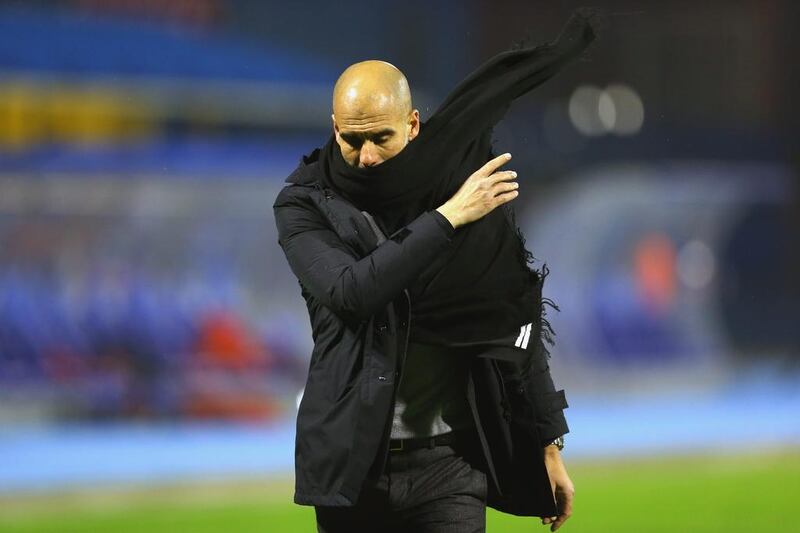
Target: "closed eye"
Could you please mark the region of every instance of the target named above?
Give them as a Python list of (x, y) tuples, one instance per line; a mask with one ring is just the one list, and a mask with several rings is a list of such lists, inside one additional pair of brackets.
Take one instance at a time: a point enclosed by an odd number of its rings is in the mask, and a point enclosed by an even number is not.
[(345, 142), (351, 146), (356, 149), (360, 148), (363, 143), (363, 139), (359, 136), (347, 134), (340, 134), (340, 136)]
[(385, 143), (395, 135), (395, 130), (388, 128), (377, 132), (364, 134), (362, 133), (340, 132), (340, 136), (344, 141), (355, 149), (360, 149), (364, 142), (368, 139), (377, 145), (381, 145)]
[(382, 144), (391, 138), (396, 132), (392, 129), (385, 129), (374, 133), (368, 137), (376, 144)]

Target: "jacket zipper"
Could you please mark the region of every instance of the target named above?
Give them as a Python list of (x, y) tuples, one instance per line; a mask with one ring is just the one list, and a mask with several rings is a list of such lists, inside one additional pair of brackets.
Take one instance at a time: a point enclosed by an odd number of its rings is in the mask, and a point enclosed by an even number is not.
[[(410, 337), (411, 315), (411, 302), (410, 295), (407, 289), (404, 289), (404, 293), (406, 297), (407, 303), (406, 329), (404, 339), (401, 364), (399, 368), (404, 370), (407, 356), (407, 351)], [(395, 390), (398, 389), (404, 373), (398, 369), (399, 378), (396, 384)]]
[(411, 302), (410, 295), (407, 289), (403, 291), (407, 301), (406, 329), (404, 337), (402, 352), (400, 355), (400, 360), (401, 364), (398, 366), (396, 361), (395, 374), (397, 378), (394, 384), (393, 394), (389, 416), (390, 420), (387, 431), (385, 435), (385, 439), (387, 443), (387, 454), (391, 435), (391, 430), (393, 429), (394, 415), (397, 395), (404, 373), (399, 369), (404, 369), (406, 360), (410, 335), (411, 317)]

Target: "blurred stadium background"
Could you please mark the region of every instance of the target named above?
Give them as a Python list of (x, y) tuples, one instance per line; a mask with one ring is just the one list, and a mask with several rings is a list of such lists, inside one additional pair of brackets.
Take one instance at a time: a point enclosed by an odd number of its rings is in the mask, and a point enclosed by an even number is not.
[[(303, 385), (312, 341), (298, 286), (276, 242), (271, 204), (286, 174), (330, 133), (330, 90), (340, 70), (359, 59), (384, 58), (405, 71), (424, 119), (452, 86), (480, 62), (524, 37), (551, 39), (577, 2), (454, 1), (356, 2), (225, 0), (0, 1), (0, 530), (6, 531), (312, 531), (312, 513), (290, 504), (295, 401)], [(570, 432), (564, 454), (577, 488), (576, 513), (564, 531), (737, 531), (769, 526), (772, 531), (795, 531), (800, 483), (800, 112), (797, 100), (798, 4), (789, 0), (621, 2), (598, 3), (608, 11), (608, 28), (588, 57), (516, 104), (496, 130), (497, 149), (513, 152), (522, 187), (516, 206), (531, 251), (552, 270), (544, 290), (562, 309), (549, 317), (558, 335), (551, 362), (554, 379), (568, 392)], [(541, 525), (492, 515), (490, 531), (531, 530)]]

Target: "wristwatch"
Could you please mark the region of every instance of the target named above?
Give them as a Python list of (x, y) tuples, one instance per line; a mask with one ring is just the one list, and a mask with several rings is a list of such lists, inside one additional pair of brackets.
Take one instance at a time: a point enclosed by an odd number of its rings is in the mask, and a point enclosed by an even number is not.
[(563, 434), (545, 445), (546, 446), (552, 445), (556, 445), (559, 451), (563, 450), (564, 446), (564, 439)]

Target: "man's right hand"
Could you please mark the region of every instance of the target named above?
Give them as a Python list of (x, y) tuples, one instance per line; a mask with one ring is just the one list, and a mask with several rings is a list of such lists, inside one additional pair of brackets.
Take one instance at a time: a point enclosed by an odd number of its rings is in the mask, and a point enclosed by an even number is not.
[(511, 153), (506, 153), (491, 160), (469, 177), (451, 199), (437, 209), (451, 224), (455, 228), (482, 218), (497, 207), (518, 197), (518, 183), (514, 180), (517, 175), (515, 171), (496, 171), (511, 159)]

